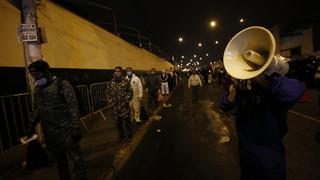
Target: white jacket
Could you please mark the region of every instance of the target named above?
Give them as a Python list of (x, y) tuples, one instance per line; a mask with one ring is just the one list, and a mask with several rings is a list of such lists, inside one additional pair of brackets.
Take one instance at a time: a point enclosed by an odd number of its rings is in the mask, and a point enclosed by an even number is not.
[(201, 77), (200, 79), (199, 75), (195, 74), (194, 76), (193, 74), (189, 77), (188, 84), (189, 89), (191, 86), (202, 86)]
[[(141, 81), (139, 77), (134, 74), (133, 73), (130, 83), (133, 91), (133, 95), (134, 99), (136, 97), (142, 98), (143, 96), (143, 89)], [(130, 79), (128, 78), (130, 77), (126, 76), (127, 79)]]

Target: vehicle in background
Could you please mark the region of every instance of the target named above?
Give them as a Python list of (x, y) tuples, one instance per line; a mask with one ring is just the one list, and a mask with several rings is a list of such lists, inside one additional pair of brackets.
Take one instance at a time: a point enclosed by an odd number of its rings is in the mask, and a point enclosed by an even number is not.
[(290, 69), (286, 76), (288, 77), (295, 78), (301, 81), (305, 82), (306, 86), (309, 88), (313, 88), (317, 87), (317, 83), (314, 77), (315, 74), (319, 65), (320, 65), (320, 57), (308, 56), (296, 56), (291, 58), (289, 62)]

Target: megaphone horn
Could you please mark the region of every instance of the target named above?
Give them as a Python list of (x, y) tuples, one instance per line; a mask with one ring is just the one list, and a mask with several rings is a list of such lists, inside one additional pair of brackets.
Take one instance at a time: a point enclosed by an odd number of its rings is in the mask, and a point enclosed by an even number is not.
[(237, 79), (250, 79), (258, 76), (263, 73), (267, 75), (270, 75), (276, 72), (277, 73), (283, 75), (287, 73), (289, 69), (289, 65), (287, 63), (288, 59), (284, 58), (279, 55), (275, 55), (275, 49), (276, 47), (274, 37), (270, 31), (262, 27), (257, 26), (253, 26), (245, 29), (236, 34), (229, 42), (225, 50), (223, 59), (225, 68), (228, 73), (233, 77)]

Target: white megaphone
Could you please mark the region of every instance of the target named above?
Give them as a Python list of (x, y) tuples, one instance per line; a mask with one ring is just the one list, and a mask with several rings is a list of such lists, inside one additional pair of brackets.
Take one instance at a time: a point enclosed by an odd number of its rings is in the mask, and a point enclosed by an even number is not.
[(285, 75), (289, 71), (288, 58), (285, 58), (279, 55), (275, 55), (276, 46), (274, 37), (270, 31), (265, 28), (257, 26), (252, 26), (241, 31), (234, 36), (229, 42), (224, 52), (223, 61), (224, 66), (227, 72), (233, 77), (241, 80), (250, 79), (263, 74), (271, 76), (273, 73), (277, 73), (281, 75)]

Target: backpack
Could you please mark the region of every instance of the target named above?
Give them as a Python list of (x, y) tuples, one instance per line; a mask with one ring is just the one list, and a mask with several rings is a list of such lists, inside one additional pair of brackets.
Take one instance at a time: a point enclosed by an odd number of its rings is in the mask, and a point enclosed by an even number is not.
[[(80, 94), (79, 90), (76, 88), (73, 87), (75, 86), (72, 86), (75, 92), (78, 104), (78, 107), (80, 116), (83, 115), (87, 115), (83, 113), (87, 112), (85, 110), (85, 109), (84, 105), (80, 102), (82, 102), (80, 97), (81, 97)], [(62, 79), (58, 77), (57, 78), (58, 90), (59, 94), (63, 96), (64, 98), (63, 91), (63, 79)]]

